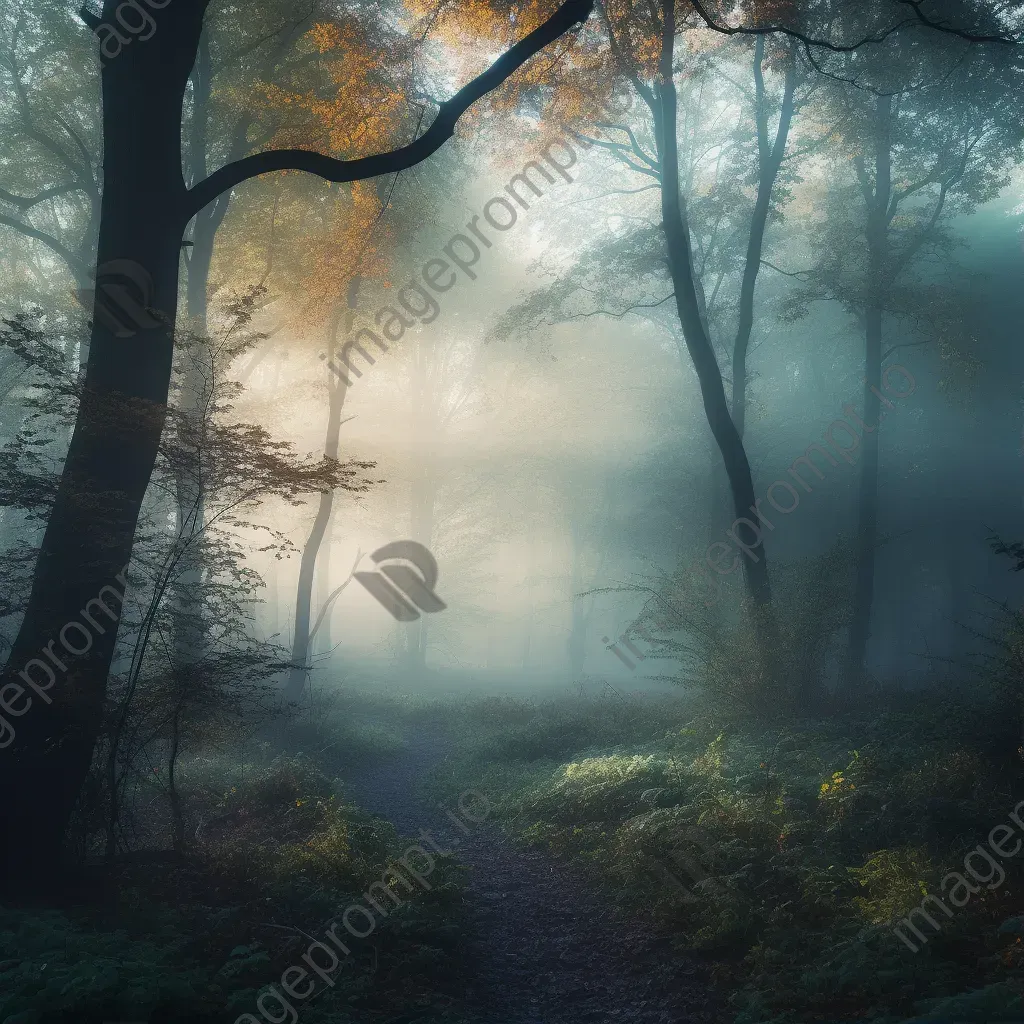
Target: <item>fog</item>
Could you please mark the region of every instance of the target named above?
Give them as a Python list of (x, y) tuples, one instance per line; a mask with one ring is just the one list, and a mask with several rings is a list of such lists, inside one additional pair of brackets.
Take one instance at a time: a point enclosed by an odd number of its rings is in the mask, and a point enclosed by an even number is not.
[(1024, 825), (1024, 404), (1024, 4), (983, 0), (325, 0), (236, 4), (217, 0), (0, 0), (0, 1021), (57, 1024), (123, 1020), (162, 1022), (302, 1024), (784, 1024), (1019, 1021), (1024, 1013), (1021, 829)]
[[(656, 586), (682, 562), (696, 560), (734, 524), (695, 375), (675, 351), (671, 308), (663, 315), (554, 317), (527, 337), (494, 336), (503, 312), (513, 304), (552, 285), (577, 239), (596, 229), (615, 231), (641, 203), (603, 194), (616, 171), (614, 157), (592, 152), (501, 237), (439, 302), (435, 320), (408, 330), (386, 355), (369, 345), (373, 366), (354, 353), (340, 443), (345, 456), (375, 461), (380, 482), (369, 493), (339, 502), (317, 564), (315, 591), (320, 602), (345, 580), (356, 559), (401, 536), (426, 545), (438, 560), (445, 611), (412, 624), (398, 623), (358, 585), (344, 589), (316, 640), (313, 679), (325, 683), (360, 677), (409, 687), (552, 691), (664, 685), (673, 663), (654, 657), (627, 667), (609, 647), (637, 618), (649, 594), (618, 589)], [(900, 686), (964, 671), (977, 644), (971, 632), (996, 602), (1014, 598), (1017, 580), (986, 542), (991, 533), (1012, 537), (1022, 506), (1020, 368), (1015, 332), (1021, 313), (1020, 183), (1017, 178), (975, 214), (952, 223), (969, 285), (970, 373), (932, 343), (910, 336), (891, 378), (894, 396), (881, 433), (876, 593), (867, 665), (874, 677)], [(766, 269), (750, 362), (752, 409), (746, 443), (758, 497), (812, 444), (827, 444), (830, 424), (843, 419), (862, 437), (859, 324), (832, 303), (816, 302), (804, 320), (783, 324), (769, 312), (785, 299), (788, 281)], [(769, 564), (786, 567), (853, 541), (861, 454), (857, 437), (833, 426), (835, 465), (817, 457), (826, 478), (803, 473), (813, 489), (764, 536)], [(402, 267), (390, 275), (396, 290), (480, 209), (510, 172), (491, 155), (505, 140), (488, 138), (488, 145), (459, 145), (464, 194), (438, 210), (427, 187), (401, 178), (391, 202)], [(253, 406), (272, 414), (275, 434), (316, 452), (326, 424), (325, 370), (314, 361), (319, 338), (300, 340), (283, 334), (252, 376), (239, 415)], [(298, 557), (251, 559), (267, 586), (257, 616), (265, 633), (291, 646)], [(309, 506), (267, 512), (299, 549), (309, 532)], [(932, 264), (922, 278), (940, 289), (949, 270)], [(798, 262), (781, 228), (771, 250)], [(742, 589), (738, 571), (720, 584), (732, 602)], [(895, 323), (887, 332), (887, 348), (908, 338)], [(590, 304), (621, 309), (617, 291)], [(580, 661), (573, 662), (574, 608)], [(801, 188), (821, 186), (812, 170)]]

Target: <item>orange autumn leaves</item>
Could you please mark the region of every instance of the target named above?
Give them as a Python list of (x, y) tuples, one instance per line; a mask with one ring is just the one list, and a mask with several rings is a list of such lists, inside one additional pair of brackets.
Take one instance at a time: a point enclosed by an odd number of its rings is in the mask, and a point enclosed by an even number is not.
[[(386, 151), (407, 142), (430, 122), (434, 108), (424, 104), (424, 94), (440, 99), (451, 94), (554, 12), (560, 0), (525, 0), (515, 4), (493, 0), (404, 0), (404, 10), (389, 20), (378, 7), (312, 25), (298, 45), (295, 71), (282, 82), (262, 88), (265, 121), (278, 126), (268, 137), (268, 147), (313, 149), (345, 159)], [(270, 289), (291, 294), (292, 322), (314, 332), (329, 320), (355, 274), (385, 282), (393, 240), (387, 231), (388, 218), (379, 218), (387, 191), (373, 181), (340, 187), (306, 180), (300, 189), (284, 188), (268, 176), (271, 194), (261, 214), (274, 229), (257, 232), (274, 252)], [(610, 0), (580, 28), (575, 29), (534, 57), (501, 88), (471, 110), (459, 128), (486, 139), (488, 125), (501, 124), (507, 136), (508, 115), (527, 108), (539, 112), (541, 123), (521, 121), (522, 134), (546, 135), (589, 126), (605, 106), (617, 80), (634, 75), (649, 83), (655, 76), (660, 45), (659, 4), (641, 0)], [(690, 51), (721, 45), (724, 37), (701, 27), (685, 0), (678, 7)], [(742, 12), (748, 21), (784, 19), (789, 0), (757, 0)], [(619, 45), (608, 48), (609, 26)]]
[[(381, 29), (377, 17), (368, 23), (355, 19), (316, 23), (301, 42), (306, 71), (284, 85), (265, 86), (263, 101), (268, 118), (280, 124), (268, 143), (271, 148), (300, 148), (323, 152), (344, 160), (389, 150), (406, 143), (413, 135), (420, 112), (407, 98), (409, 47), (404, 37)], [(345, 295), (352, 277), (385, 278), (391, 240), (375, 180), (333, 185), (303, 176), (302, 188), (279, 188), (280, 177), (300, 177), (296, 171), (275, 175), (274, 228), (268, 246), (274, 247), (277, 272), (269, 282), (273, 292), (284, 290), (292, 328), (300, 333), (320, 336)]]
[[(595, 43), (599, 33), (593, 15), (584, 26), (572, 29), (528, 61), (499, 88), (474, 107), (460, 123), (459, 132), (478, 138), (485, 136), (491, 124), (508, 128), (508, 118), (526, 110), (541, 110), (547, 133), (556, 133), (568, 123), (589, 123), (602, 107), (600, 66), (607, 58), (594, 46), (584, 46), (580, 40), (592, 35)], [(551, 16), (562, 0), (527, 0), (515, 3), (499, 0), (458, 0), (438, 6), (437, 0), (405, 0), (406, 7), (418, 27), (429, 28), (428, 40), (435, 52), (442, 49), (449, 94), (491, 64), (496, 58)], [(519, 154), (526, 134), (537, 128), (525, 119), (516, 126)]]
[(266, 105), (272, 109), (290, 108), (288, 122), (273, 138), (272, 146), (312, 148), (340, 158), (353, 158), (388, 149), (402, 143), (401, 130), (409, 125), (410, 105), (404, 86), (404, 65), (408, 59), (408, 46), (400, 39), (370, 33), (362, 22), (318, 23), (307, 32), (310, 62), (317, 72), (308, 88), (271, 86), (266, 91)]

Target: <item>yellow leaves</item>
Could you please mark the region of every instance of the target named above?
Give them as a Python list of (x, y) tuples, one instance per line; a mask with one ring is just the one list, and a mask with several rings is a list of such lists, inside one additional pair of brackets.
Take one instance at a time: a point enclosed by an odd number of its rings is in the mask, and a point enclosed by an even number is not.
[(342, 43), (342, 32), (339, 26), (333, 23), (317, 23), (310, 30), (308, 35), (320, 53), (325, 53), (330, 50), (340, 48)]
[(819, 792), (820, 799), (830, 799), (840, 797), (843, 793), (847, 793), (855, 790), (856, 786), (846, 778), (844, 771), (837, 771), (832, 774), (831, 779), (822, 783)]
[(404, 77), (406, 52), (393, 41), (372, 35), (375, 24), (352, 19), (316, 23), (305, 33), (304, 42), (319, 57), (306, 80), (308, 88), (299, 83), (289, 87), (271, 85), (265, 88), (264, 101), (270, 112), (289, 107), (288, 120), (271, 141), (272, 146), (316, 149), (344, 159), (362, 156), (390, 149), (408, 127), (409, 107), (402, 89), (395, 83)]
[(557, 9), (557, 0), (527, 0), (510, 10), (507, 4), (491, 3), (486, 0), (472, 0), (442, 6), (439, 12), (434, 0), (406, 0), (405, 6), (411, 16), (430, 24), (430, 39), (456, 46), (485, 42), (493, 51), (502, 51), (511, 43), (521, 38), (534, 29)]

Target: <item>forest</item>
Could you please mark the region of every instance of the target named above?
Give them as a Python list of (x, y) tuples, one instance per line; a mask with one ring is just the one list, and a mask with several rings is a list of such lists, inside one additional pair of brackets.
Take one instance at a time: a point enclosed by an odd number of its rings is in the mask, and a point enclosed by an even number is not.
[(1024, 1002), (1024, 354), (1013, 346), (1024, 321), (1024, 3), (1010, 0), (197, 0), (0, 0), (0, 1024), (1022, 1024)]

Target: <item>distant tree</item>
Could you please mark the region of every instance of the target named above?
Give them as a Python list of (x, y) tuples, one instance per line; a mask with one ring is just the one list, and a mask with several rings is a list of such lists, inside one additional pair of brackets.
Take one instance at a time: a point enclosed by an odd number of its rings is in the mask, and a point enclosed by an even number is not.
[[(949, 35), (933, 35), (909, 45), (889, 44), (883, 53), (821, 59), (834, 87), (822, 94), (822, 116), (835, 126), (836, 141), (830, 154), (827, 205), (812, 229), (812, 267), (798, 275), (806, 283), (788, 297), (789, 315), (802, 315), (811, 299), (832, 297), (855, 317), (864, 333), (862, 457), (857, 512), (855, 587), (845, 668), (846, 686), (862, 683), (873, 606), (875, 553), (879, 542), (878, 519), (879, 424), (883, 415), (881, 390), (886, 359), (905, 346), (931, 344), (945, 351), (969, 352), (975, 342), (967, 314), (970, 294), (965, 272), (949, 262), (957, 242), (951, 222), (996, 196), (1008, 179), (1009, 167), (1021, 157), (1024, 122), (1019, 100), (1020, 55), (1015, 47), (977, 47)], [(936, 282), (933, 267), (937, 256), (946, 264), (945, 280)], [(898, 327), (901, 341), (885, 346), (886, 333)], [(900, 377), (896, 389), (909, 383)]]

